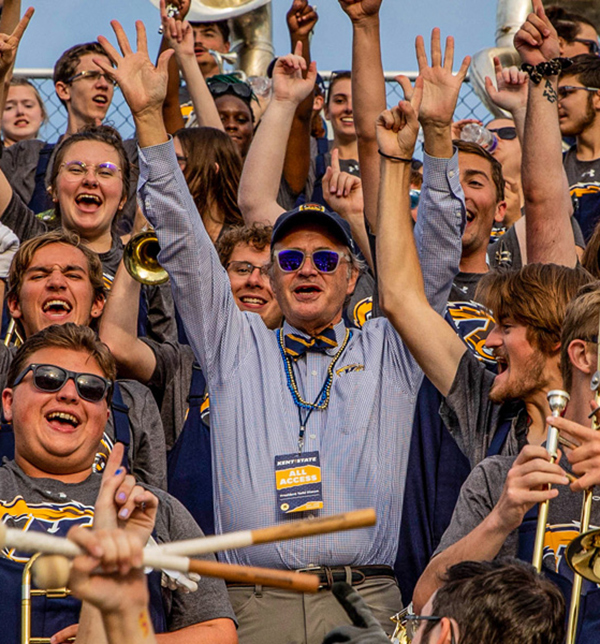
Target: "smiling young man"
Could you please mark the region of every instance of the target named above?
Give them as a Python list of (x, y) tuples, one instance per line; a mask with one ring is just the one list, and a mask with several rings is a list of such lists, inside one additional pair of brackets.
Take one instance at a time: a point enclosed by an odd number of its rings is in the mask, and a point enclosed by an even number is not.
[[(90, 527), (105, 508), (94, 508), (101, 486), (101, 477), (93, 468), (109, 413), (109, 403), (116, 372), (114, 361), (108, 349), (88, 327), (70, 324), (50, 326), (25, 341), (15, 356), (2, 397), (4, 417), (13, 425), (15, 437), (15, 459), (4, 463), (0, 476), (0, 512), (4, 524), (25, 531), (35, 530), (63, 535), (74, 525)], [(156, 578), (148, 582), (159, 612), (153, 611), (156, 629), (165, 633), (157, 638), (166, 643), (213, 642), (236, 642), (235, 628), (223, 581), (202, 579), (196, 592), (171, 591), (161, 587)], [(3, 626), (4, 637), (11, 641), (19, 641), (19, 628), (14, 616), (18, 611), (22, 567), (29, 557), (12, 549), (4, 549), (0, 565)], [(203, 536), (183, 507), (161, 490), (151, 489), (159, 501), (154, 537), (159, 542)], [(65, 606), (42, 622), (35, 618), (32, 625), (33, 634), (49, 636), (78, 621), (79, 606)], [(137, 513), (145, 511), (135, 504), (135, 491), (143, 492), (130, 475), (121, 490), (128, 499), (118, 504), (120, 523), (137, 526)], [(112, 471), (108, 465), (111, 482), (123, 478), (123, 470)]]
[[(198, 225), (198, 217), (161, 118), (167, 53), (153, 71), (143, 51), (122, 56), (102, 37), (101, 42), (119, 63), (114, 73), (132, 110), (140, 138), (142, 167), (141, 200), (157, 232), (161, 248), (160, 261), (170, 274), (172, 289), (192, 347), (208, 381), (212, 399), (211, 440), (214, 490), (216, 530), (222, 532), (288, 522), (303, 514), (325, 516), (359, 507), (375, 506), (379, 517), (377, 528), (319, 537), (311, 541), (268, 545), (224, 554), (226, 561), (267, 565), (285, 569), (308, 568), (319, 575), (327, 589), (336, 579), (349, 579), (368, 600), (386, 629), (391, 608), (399, 604), (400, 596), (391, 566), (397, 545), (388, 535), (398, 533), (414, 400), (422, 375), (391, 325), (383, 318), (367, 322), (360, 331), (348, 329), (341, 318), (345, 300), (353, 290), (359, 271), (347, 225), (340, 217), (312, 203), (282, 214), (276, 221), (271, 240), (271, 285), (286, 322), (274, 333), (258, 317), (238, 311), (227, 278), (204, 227)], [(240, 614), (240, 640), (266, 643), (297, 640), (319, 643), (330, 628), (347, 619), (328, 590), (323, 590), (316, 598), (242, 585), (229, 589)], [(434, 276), (429, 286), (436, 309), (442, 310), (460, 255), (462, 200), (453, 194), (440, 203), (430, 194), (432, 218), (423, 217), (416, 229)], [(292, 56), (278, 59), (273, 77), (288, 67), (293, 94), (304, 99), (312, 89), (317, 74), (313, 64), (303, 79), (304, 58)], [(288, 487), (288, 471), (310, 467), (315, 484)], [(122, 51), (130, 51), (122, 28), (113, 22)], [(444, 253), (433, 241), (448, 238)]]

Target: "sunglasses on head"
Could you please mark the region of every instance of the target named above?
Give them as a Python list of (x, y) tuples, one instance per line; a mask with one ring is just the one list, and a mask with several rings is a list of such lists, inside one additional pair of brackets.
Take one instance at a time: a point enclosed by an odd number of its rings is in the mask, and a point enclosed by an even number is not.
[(212, 81), (206, 81), (212, 95), (216, 97), (231, 93), (244, 100), (247, 101), (255, 97), (252, 88), (247, 83), (241, 82), (231, 82), (220, 80)]
[(78, 395), (83, 399), (90, 402), (100, 402), (106, 395), (112, 386), (111, 381), (95, 374), (83, 373), (77, 373), (51, 364), (30, 364), (17, 376), (12, 387), (19, 385), (30, 371), (33, 372), (33, 382), (36, 388), (42, 391), (50, 393), (59, 391), (71, 378), (74, 382)]
[(517, 136), (516, 128), (511, 126), (508, 126), (499, 128), (496, 129), (488, 128), (489, 131), (494, 133), (500, 138), (504, 140), (514, 140)]
[[(319, 250), (307, 255), (310, 256), (314, 266), (319, 272), (326, 273), (333, 273), (338, 268), (341, 257), (340, 253), (332, 250)], [(293, 272), (299, 270), (304, 264), (307, 254), (300, 250), (290, 249), (281, 250), (276, 253), (277, 262), (281, 270), (285, 272)]]

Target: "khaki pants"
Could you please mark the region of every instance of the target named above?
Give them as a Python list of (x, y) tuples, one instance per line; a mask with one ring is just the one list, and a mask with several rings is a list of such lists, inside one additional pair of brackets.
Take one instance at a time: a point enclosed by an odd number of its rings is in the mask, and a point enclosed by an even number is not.
[[(278, 589), (256, 586), (254, 587), (229, 587), (229, 597), (239, 623), (238, 636), (240, 644), (321, 644), (326, 634), (337, 626), (351, 622), (331, 591), (323, 589), (316, 594), (304, 594)], [(388, 635), (393, 632), (394, 625), (389, 618), (402, 608), (400, 592), (395, 580), (387, 577), (378, 577), (366, 580), (361, 584), (353, 587), (360, 593)]]

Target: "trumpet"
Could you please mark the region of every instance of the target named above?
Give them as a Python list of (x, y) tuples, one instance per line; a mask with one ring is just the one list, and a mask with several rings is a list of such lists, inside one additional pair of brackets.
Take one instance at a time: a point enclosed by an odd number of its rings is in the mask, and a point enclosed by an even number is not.
[[(539, 573), (541, 572), (543, 556), (543, 549), (547, 523), (548, 519), (549, 501), (547, 500), (540, 503), (535, 537), (533, 559), (532, 563)], [(547, 396), (552, 416), (557, 417), (561, 416), (565, 409), (569, 400), (569, 394), (561, 390), (550, 390)], [(554, 426), (549, 425), (547, 431), (546, 448), (550, 455), (552, 463), (556, 462), (557, 458), (558, 442), (558, 431)]]
[(153, 230), (147, 230), (136, 234), (130, 239), (124, 249), (123, 256), (123, 261), (126, 269), (131, 276), (137, 281), (143, 284), (150, 285), (158, 285), (167, 282), (169, 278), (167, 273), (160, 265), (157, 258), (160, 250), (156, 234)]

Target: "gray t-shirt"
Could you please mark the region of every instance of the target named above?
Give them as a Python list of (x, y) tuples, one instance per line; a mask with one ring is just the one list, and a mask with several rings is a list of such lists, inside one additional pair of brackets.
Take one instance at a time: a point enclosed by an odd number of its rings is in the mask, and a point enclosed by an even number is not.
[(498, 427), (504, 422), (510, 422), (510, 431), (499, 453), (506, 455), (516, 455), (526, 443), (528, 422), (524, 403), (520, 401), (510, 401), (500, 404), (490, 402), (489, 393), (496, 375), (486, 369), (470, 351), (465, 351), (462, 357), (449, 393), (442, 403), (439, 414), (462, 451), (468, 458), (472, 467), (483, 460), (486, 456)]
[(191, 346), (172, 342), (158, 343), (147, 338), (143, 339), (154, 352), (156, 360), (156, 367), (147, 385), (152, 392), (159, 406), (164, 430), (167, 449), (172, 449), (183, 427), (189, 405), (188, 398), (192, 376), (192, 369), (195, 359)]
[[(4, 525), (25, 530), (46, 531), (63, 536), (74, 525), (91, 526), (93, 519), (94, 505), (100, 488), (101, 476), (93, 473), (82, 483), (69, 484), (53, 479), (27, 477), (14, 461), (7, 461), (0, 468), (0, 504)], [(167, 616), (168, 631), (173, 631), (201, 622), (219, 618), (235, 619), (223, 580), (202, 576), (197, 593), (187, 593), (162, 588), (163, 602)], [(163, 491), (147, 486), (159, 499), (159, 504), (154, 535), (158, 543), (201, 537), (202, 532), (186, 509), (174, 498)], [(2, 554), (14, 560), (22, 560), (17, 554), (4, 549)], [(214, 555), (206, 555), (199, 558), (214, 560)]]
[[(503, 490), (507, 475), (517, 457), (518, 456), (494, 456), (486, 459), (475, 467), (462, 487), (450, 524), (443, 536), (433, 556), (435, 556), (463, 538), (479, 525), (490, 513), (499, 500)], [(557, 486), (559, 494), (549, 505), (548, 529), (546, 535), (544, 554), (544, 565), (556, 572), (559, 568), (565, 547), (579, 531), (581, 500), (581, 493), (573, 493), (568, 486)], [(508, 537), (496, 557), (516, 557), (519, 549), (519, 537), (518, 530), (514, 530)], [(600, 525), (600, 504), (597, 497), (593, 498), (591, 523), (595, 526)], [(568, 461), (563, 457), (560, 464), (566, 471), (570, 469)]]

